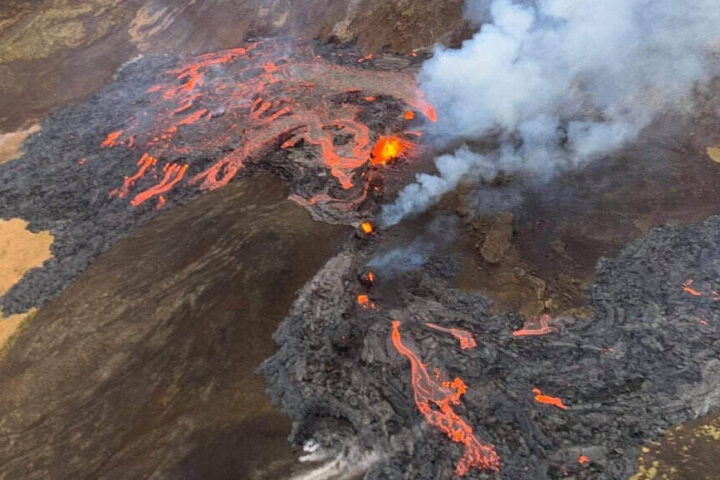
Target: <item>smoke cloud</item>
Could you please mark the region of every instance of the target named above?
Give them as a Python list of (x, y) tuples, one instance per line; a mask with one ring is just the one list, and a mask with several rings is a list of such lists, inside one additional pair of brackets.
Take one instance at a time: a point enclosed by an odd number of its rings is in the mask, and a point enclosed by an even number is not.
[(436, 251), (438, 246), (450, 243), (455, 239), (459, 221), (456, 216), (444, 216), (432, 220), (421, 235), (416, 238), (408, 245), (404, 247), (396, 248), (372, 258), (367, 265), (381, 274), (383, 278), (392, 279), (403, 273), (416, 270), (424, 265)]
[[(531, 5), (522, 5), (506, 0), (496, 0), (489, 5), (490, 23), (484, 24), (476, 35), (459, 49), (437, 48), (420, 73), (420, 85), (438, 112), (438, 121), (432, 133), (439, 147), (500, 133), (498, 149), (488, 155), (477, 155), (465, 147), (436, 159), (438, 175), (421, 175), (401, 192), (396, 202), (383, 208), (382, 222), (388, 225), (396, 224), (406, 216), (426, 209), (446, 193), (454, 189), (465, 175), (490, 176), (500, 170), (529, 172), (540, 181), (549, 179), (561, 170), (581, 166), (620, 147), (637, 136), (657, 114), (667, 110), (679, 110), (689, 107), (693, 89), (711, 79), (706, 56), (719, 47), (720, 10), (716, 0), (697, 0), (686, 2), (671, 0), (541, 0)], [(474, 21), (486, 16), (488, 1), (471, 0), (465, 9)]]

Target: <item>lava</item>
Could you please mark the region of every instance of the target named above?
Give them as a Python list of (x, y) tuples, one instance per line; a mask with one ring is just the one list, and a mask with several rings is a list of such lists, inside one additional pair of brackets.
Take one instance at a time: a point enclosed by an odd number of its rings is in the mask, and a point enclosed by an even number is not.
[(123, 130), (120, 130), (109, 133), (105, 139), (101, 144), (101, 147), (110, 147), (118, 145), (117, 141), (119, 137), (123, 134)]
[(460, 329), (442, 327), (431, 323), (426, 323), (426, 326), (433, 329), (450, 334), (457, 339), (460, 343), (461, 349), (463, 350), (477, 348), (477, 343), (472, 333), (468, 331)]
[[(125, 127), (111, 133), (100, 143), (104, 147), (123, 146), (137, 151), (141, 160), (140, 169), (113, 192), (112, 196), (125, 197), (134, 189), (140, 189), (130, 204), (138, 205), (161, 192), (166, 193), (184, 178), (187, 185), (210, 191), (226, 185), (250, 162), (258, 160), (270, 151), (304, 147), (314, 148), (317, 152), (312, 161), (328, 170), (340, 189), (333, 188), (332, 182), (326, 182), (324, 191), (312, 193), (312, 198), (293, 196), (296, 201), (308, 205), (336, 202), (352, 206), (363, 200), (373, 175), (365, 173), (368, 163), (384, 163), (408, 151), (414, 145), (401, 133), (379, 139), (360, 118), (365, 108), (381, 96), (396, 98), (412, 109), (424, 113), (429, 120), (435, 118), (434, 111), (426, 102), (411, 72), (390, 72), (335, 64), (314, 53), (311, 46), (293, 44), (291, 49), (281, 40), (245, 44), (238, 48), (199, 56), (178, 67), (165, 71), (165, 78), (145, 90), (147, 108), (126, 121)], [(154, 186), (149, 186), (152, 177), (163, 177), (169, 172), (170, 176)], [(185, 162), (187, 167), (175, 167), (179, 159)], [(303, 163), (297, 167), (303, 170), (310, 166)], [(152, 165), (147, 158), (156, 159)]]
[[(136, 207), (146, 201), (153, 197), (161, 195), (171, 190), (183, 177), (188, 168), (188, 165), (170, 164), (166, 164), (163, 169), (164, 175), (162, 179), (159, 183), (135, 196), (130, 202), (132, 206)], [(160, 201), (163, 205), (165, 202), (164, 197)]]
[(691, 286), (694, 282), (694, 280), (690, 279), (683, 284), (683, 291), (693, 296), (699, 297), (703, 295), (702, 294), (701, 292), (691, 287)]
[(356, 300), (357, 304), (363, 308), (368, 309), (372, 309), (376, 308), (376, 305), (372, 302), (370, 300), (368, 295), (366, 294), (361, 294), (359, 295), (358, 295)]
[(404, 115), (404, 119), (409, 120), (413, 120), (414, 118), (414, 112), (411, 110), (407, 111), (406, 111)]
[(110, 196), (115, 196), (121, 198), (123, 198), (129, 195), (130, 189), (139, 179), (143, 177), (149, 168), (157, 164), (157, 159), (144, 153), (143, 156), (138, 160), (137, 164), (139, 168), (131, 177), (125, 176), (122, 186), (110, 192)]
[(567, 407), (559, 397), (544, 395), (541, 390), (537, 388), (533, 388), (532, 392), (534, 393), (536, 402), (544, 404), (551, 405), (563, 410), (567, 410)]
[(500, 466), (500, 460), (493, 445), (483, 445), (475, 436), (472, 428), (459, 416), (453, 411), (452, 406), (460, 403), (460, 398), (466, 391), (467, 387), (460, 378), (456, 378), (452, 381), (444, 381), (434, 380), (428, 373), (425, 366), (414, 352), (402, 343), (398, 321), (392, 321), (392, 342), (397, 351), (411, 362), (411, 378), (414, 394), (414, 400), (419, 410), (430, 424), (443, 432), (453, 441), (464, 445), (465, 449), (463, 456), (456, 465), (456, 474), (462, 477), (472, 468), (483, 470), (498, 471)]
[(557, 331), (554, 327), (548, 326), (551, 319), (550, 315), (544, 314), (537, 319), (537, 323), (534, 319), (527, 319), (522, 329), (517, 330), (513, 332), (513, 336), (517, 337), (528, 336), (538, 336), (547, 334)]
[(394, 136), (384, 137), (386, 136), (381, 136), (373, 148), (371, 155), (372, 155), (372, 165), (384, 165), (404, 154), (410, 147), (410, 143)]
[(590, 462), (590, 458), (584, 455), (580, 455), (578, 459), (578, 463), (581, 465)]
[(362, 223), (361, 223), (360, 227), (362, 231), (365, 235), (370, 235), (374, 232), (374, 228), (371, 222), (364, 222)]

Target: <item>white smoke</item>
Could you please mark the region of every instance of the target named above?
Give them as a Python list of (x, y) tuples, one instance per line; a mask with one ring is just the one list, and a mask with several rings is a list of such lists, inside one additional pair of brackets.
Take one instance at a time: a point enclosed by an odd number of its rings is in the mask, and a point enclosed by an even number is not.
[(299, 458), (301, 462), (320, 464), (308, 470), (293, 475), (289, 480), (345, 480), (356, 478), (367, 470), (381, 458), (377, 453), (364, 451), (354, 447), (346, 448), (341, 453), (324, 451), (316, 442), (311, 440), (304, 445), (305, 454)]
[[(438, 112), (438, 123), (432, 128), (440, 146), (483, 137), (492, 132), (501, 132), (499, 150), (488, 156), (479, 156), (464, 148), (436, 160), (438, 176), (421, 175), (402, 192), (394, 204), (386, 206), (383, 212), (383, 223), (390, 225), (397, 223), (406, 215), (424, 210), (457, 185), (465, 174), (492, 175), (498, 170), (530, 172), (543, 179), (551, 178), (559, 169), (580, 166), (631, 141), (659, 112), (688, 108), (693, 89), (710, 79), (706, 58), (708, 53), (718, 48), (720, 36), (720, 5), (717, 0), (539, 0), (531, 6), (520, 5), (507, 0), (495, 0), (489, 7), (492, 23), (483, 25), (480, 31), (458, 49), (437, 47), (432, 58), (426, 62), (419, 78), (421, 87)], [(474, 18), (480, 18), (487, 10), (487, 1), (470, 0), (465, 10)]]

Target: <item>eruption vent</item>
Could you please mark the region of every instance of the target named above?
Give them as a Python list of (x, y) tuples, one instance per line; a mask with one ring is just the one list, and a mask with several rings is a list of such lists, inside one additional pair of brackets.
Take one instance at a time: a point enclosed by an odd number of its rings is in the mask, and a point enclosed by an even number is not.
[(392, 321), (392, 342), (398, 352), (409, 360), (411, 364), (411, 378), (414, 394), (415, 403), (422, 414), (429, 423), (443, 432), (455, 442), (463, 444), (466, 450), (456, 466), (456, 472), (457, 476), (463, 476), (472, 468), (483, 470), (499, 471), (500, 459), (495, 450), (494, 446), (481, 444), (475, 436), (471, 427), (453, 411), (452, 406), (459, 404), (460, 398), (468, 388), (460, 378), (456, 378), (452, 381), (436, 381), (429, 374), (424, 365), (415, 353), (403, 344), (400, 335), (398, 321)]

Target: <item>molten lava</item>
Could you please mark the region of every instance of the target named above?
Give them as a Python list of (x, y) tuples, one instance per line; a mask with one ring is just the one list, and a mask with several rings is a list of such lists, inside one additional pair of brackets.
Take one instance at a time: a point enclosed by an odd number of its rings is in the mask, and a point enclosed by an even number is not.
[(581, 465), (590, 462), (590, 458), (584, 455), (580, 455), (578, 459), (578, 463)]
[(513, 336), (517, 337), (528, 336), (536, 336), (548, 334), (557, 331), (554, 327), (548, 326), (551, 319), (549, 315), (543, 313), (537, 320), (529, 318), (525, 322), (522, 329), (513, 332)]
[(375, 303), (371, 302), (368, 295), (366, 294), (362, 294), (358, 295), (356, 300), (358, 305), (366, 309), (372, 309), (376, 308), (376, 307)]
[(391, 136), (389, 137), (380, 137), (372, 151), (372, 165), (384, 165), (404, 154), (412, 146), (407, 142), (397, 137)]
[(108, 134), (104, 141), (101, 143), (101, 147), (110, 147), (118, 145), (117, 141), (119, 137), (123, 134), (123, 130), (119, 130), (119, 131), (112, 132)]
[(430, 323), (426, 323), (426, 326), (433, 329), (450, 334), (457, 339), (460, 343), (461, 349), (463, 350), (477, 348), (477, 343), (472, 333), (468, 331), (460, 329), (442, 327), (435, 324)]
[(360, 227), (362, 231), (365, 235), (370, 235), (374, 232), (374, 228), (371, 222), (363, 222)]
[(691, 286), (694, 282), (695, 281), (691, 279), (686, 281), (683, 285), (683, 291), (691, 295), (698, 297), (702, 296), (701, 292), (691, 287)]
[[(199, 56), (178, 67), (165, 72), (165, 78), (145, 91), (147, 108), (126, 121), (125, 127), (111, 133), (100, 143), (104, 147), (123, 147), (135, 149), (142, 161), (136, 173), (112, 194), (123, 198), (136, 188), (133, 204), (138, 205), (173, 188), (187, 177), (186, 184), (210, 190), (226, 186), (250, 161), (257, 160), (273, 149), (287, 149), (299, 146), (315, 148), (317, 166), (327, 169), (341, 189), (333, 188), (332, 182), (323, 185), (326, 191), (314, 193), (311, 198), (293, 196), (294, 200), (305, 205), (340, 202), (349, 207), (364, 200), (372, 175), (365, 174), (364, 169), (369, 161), (383, 163), (407, 151), (412, 144), (397, 137), (388, 146), (372, 146), (370, 128), (361, 120), (364, 109), (381, 95), (395, 98), (432, 119), (435, 114), (417, 89), (414, 76), (408, 72), (377, 71), (356, 66), (341, 66), (316, 55), (311, 45), (287, 45), (282, 40), (248, 44), (231, 50)], [(186, 167), (175, 166), (180, 158)], [(209, 165), (205, 163), (208, 158), (215, 158)], [(371, 155), (377, 147), (379, 155)], [(148, 158), (156, 159), (150, 165)]]
[(413, 120), (414, 118), (414, 112), (411, 110), (407, 111), (406, 111), (404, 115), (404, 119), (409, 120)]
[(464, 445), (465, 449), (463, 456), (456, 465), (456, 472), (457, 476), (463, 476), (472, 468), (483, 470), (498, 471), (500, 466), (500, 460), (493, 445), (484, 445), (476, 438), (472, 429), (464, 420), (453, 411), (452, 406), (459, 404), (460, 398), (468, 388), (460, 378), (456, 378), (452, 381), (439, 381), (432, 378), (416, 354), (402, 343), (398, 321), (392, 321), (392, 342), (397, 351), (411, 362), (411, 380), (413, 388), (415, 402), (419, 410), (430, 424), (443, 432), (453, 441)]
[(543, 394), (540, 389), (534, 387), (532, 391), (535, 395), (535, 401), (539, 403), (555, 406), (556, 407), (565, 410), (568, 408), (559, 397), (548, 396)]

